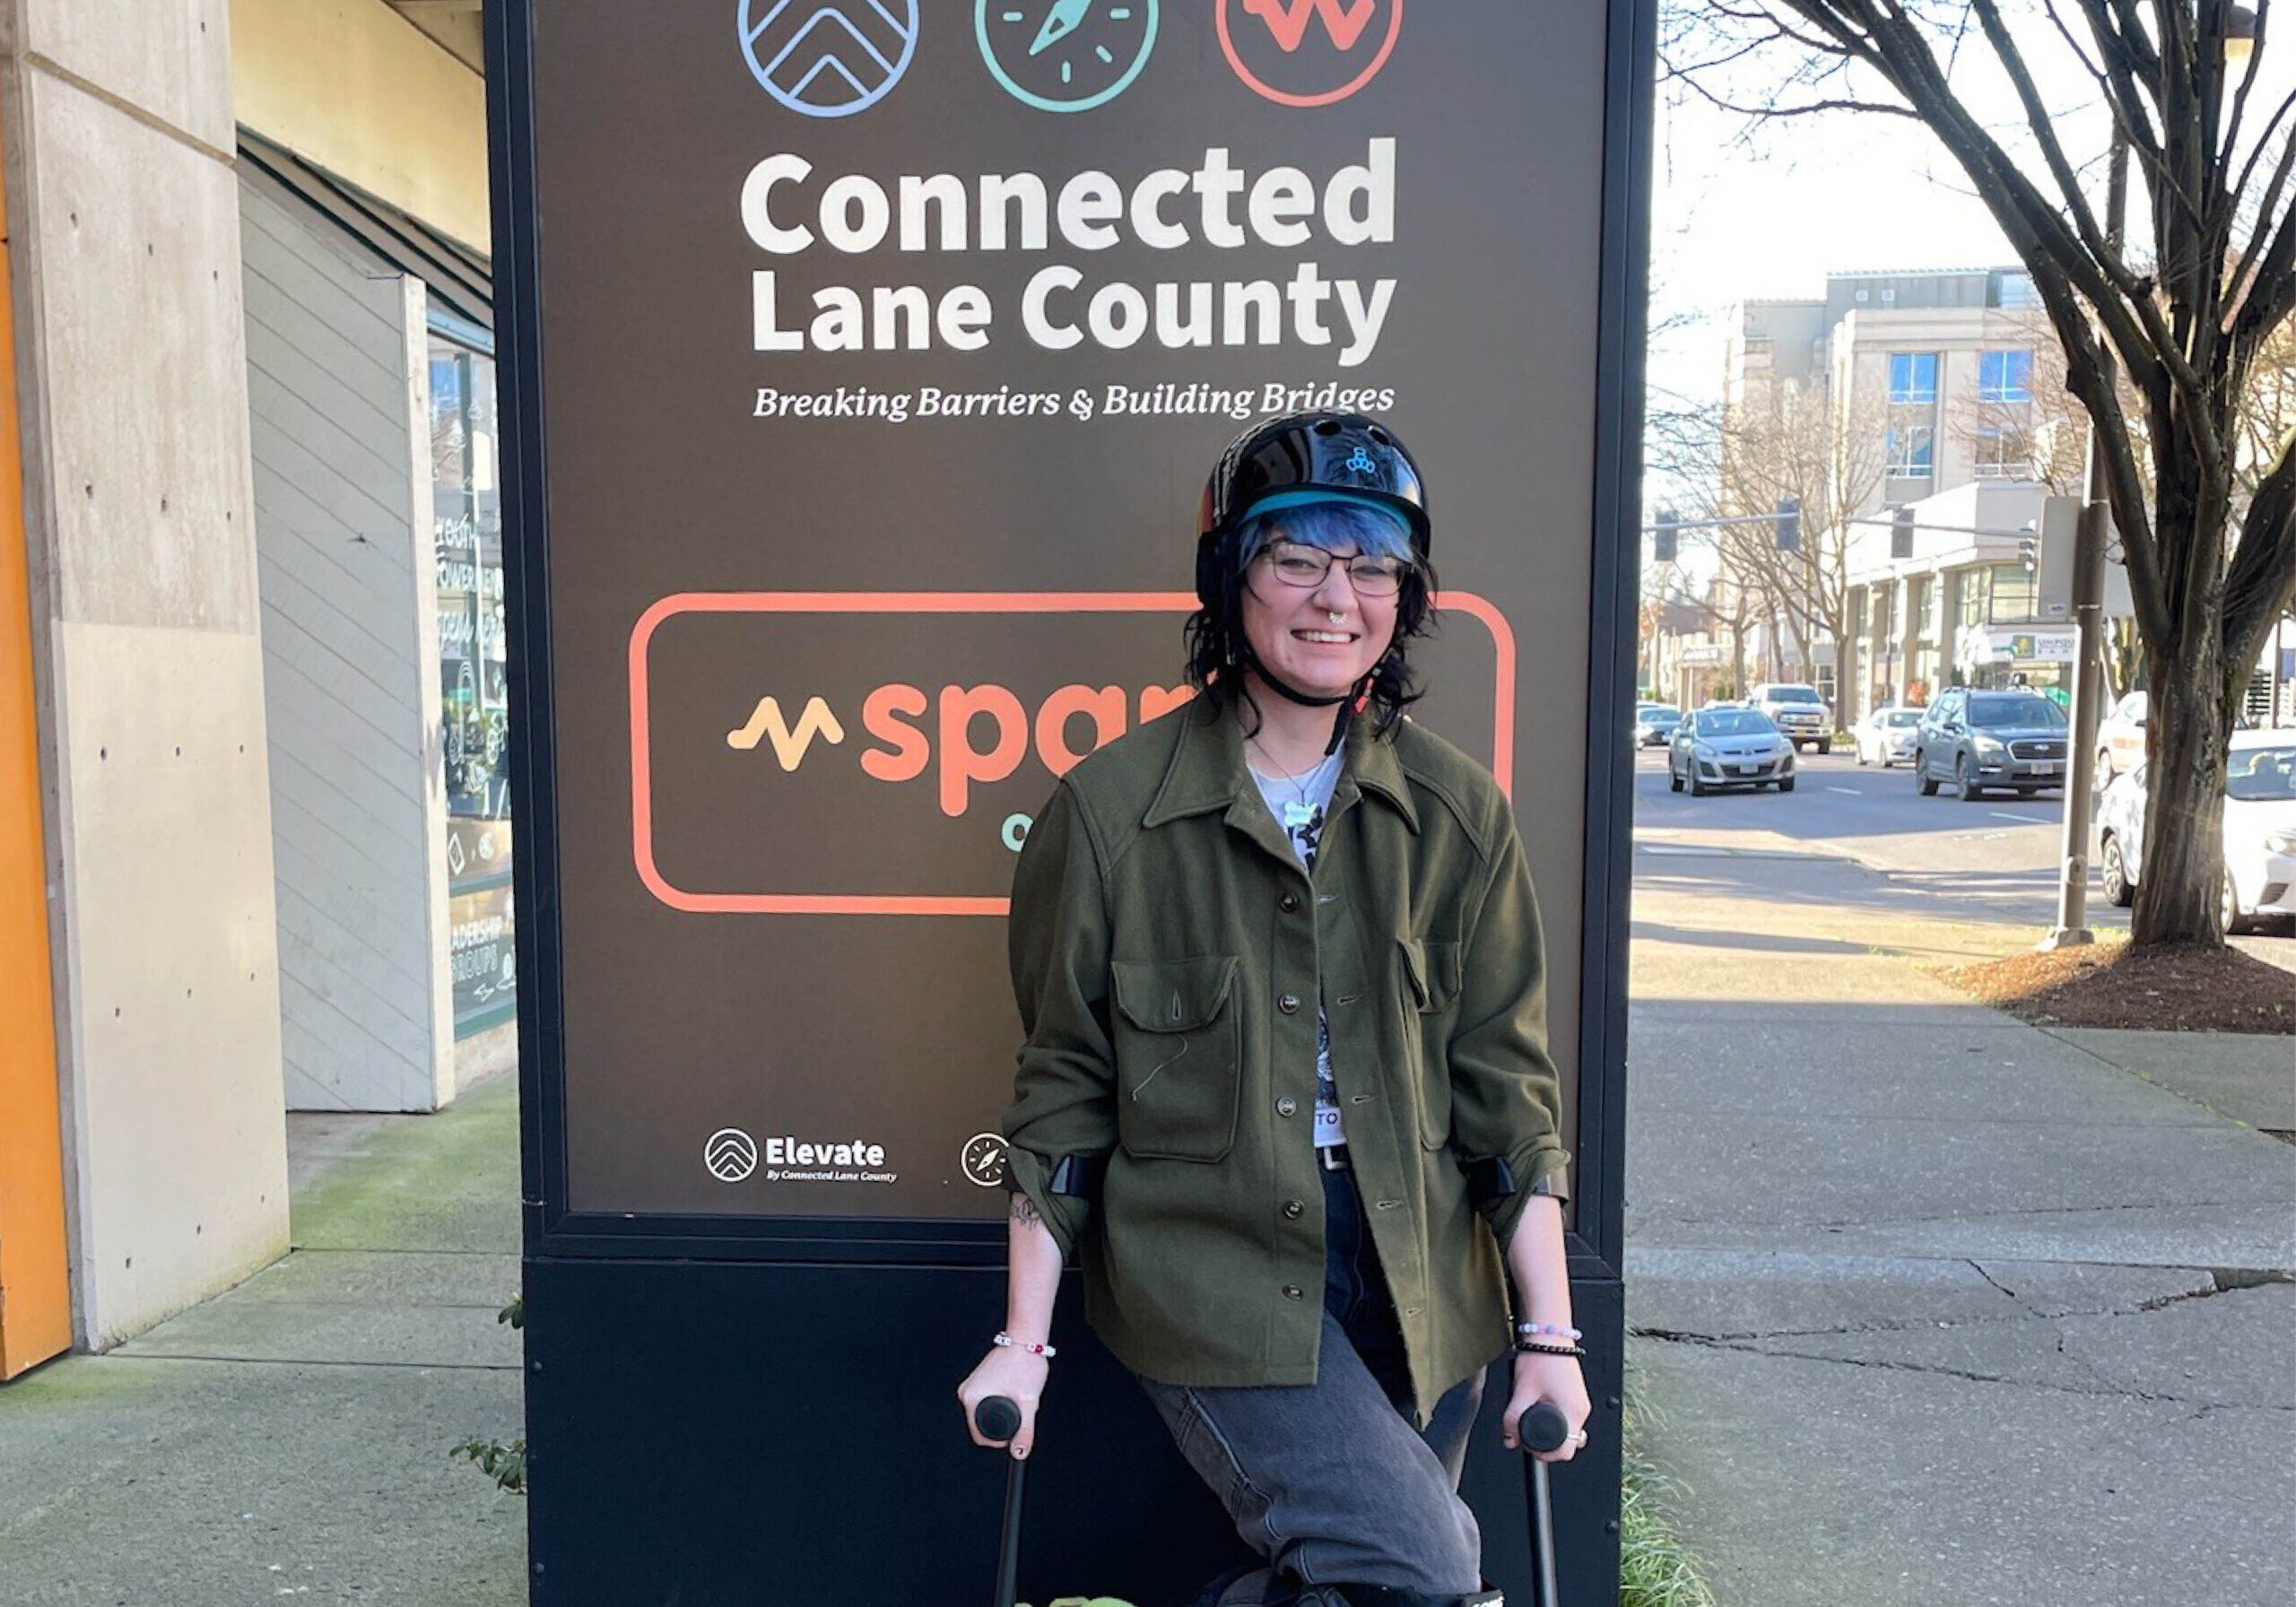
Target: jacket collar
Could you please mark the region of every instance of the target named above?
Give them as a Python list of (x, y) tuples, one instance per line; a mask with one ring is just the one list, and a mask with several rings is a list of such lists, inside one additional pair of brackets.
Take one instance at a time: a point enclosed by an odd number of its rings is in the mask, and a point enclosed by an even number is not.
[[(1200, 706), (1193, 702), (1173, 717), (1179, 727), (1163, 779), (1143, 820), (1143, 828), (1152, 829), (1190, 815), (1225, 811), (1231, 823), (1250, 830), (1248, 822), (1268, 815), (1246, 760), (1238, 707), (1231, 703), (1216, 720), (1205, 721)], [(1334, 793), (1332, 813), (1335, 816), (1364, 794), (1375, 795), (1394, 808), (1415, 835), (1421, 824), (1393, 739), (1375, 736), (1367, 722), (1357, 721), (1349, 733), (1346, 760)]]

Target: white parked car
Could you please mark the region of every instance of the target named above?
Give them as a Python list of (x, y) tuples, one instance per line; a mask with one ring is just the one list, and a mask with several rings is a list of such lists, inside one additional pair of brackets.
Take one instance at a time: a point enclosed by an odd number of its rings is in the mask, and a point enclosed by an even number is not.
[(1889, 769), (1900, 760), (1910, 760), (1914, 754), (1923, 711), (1918, 708), (1889, 707), (1873, 710), (1851, 730), (1858, 765), (1876, 763)]
[[(2225, 866), (2222, 888), (2222, 924), (2226, 932), (2246, 930), (2258, 916), (2296, 916), (2296, 730), (2235, 732), (2229, 754), (2223, 824)], [(2118, 777), (2102, 795), (2097, 816), (2100, 833), (2100, 870), (2105, 893), (2117, 906), (2131, 905), (2142, 871), (2147, 764)]]
[(2141, 690), (2125, 693), (2099, 726), (2095, 759), (2095, 784), (2100, 789), (2109, 785), (2116, 776), (2133, 770), (2144, 762), (2145, 752), (2145, 730), (2149, 702), (2149, 693)]

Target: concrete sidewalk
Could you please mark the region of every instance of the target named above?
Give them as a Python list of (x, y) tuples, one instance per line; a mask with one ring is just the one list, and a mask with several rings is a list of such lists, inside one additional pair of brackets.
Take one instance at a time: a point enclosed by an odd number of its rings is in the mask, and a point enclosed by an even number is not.
[(2283, 1607), (2296, 1523), (2296, 1149), (2263, 1133), (2296, 1095), (2296, 1044), (2042, 1032), (1970, 1003), (1922, 970), (2030, 942), (2032, 934), (1994, 922), (1935, 920), (1874, 873), (1827, 855), (1709, 853), (1678, 842), (1639, 857), (1628, 1134), (1627, 1293), (1631, 1365), (1659, 1418), (1646, 1438), (1662, 1467), (1686, 1481), (1674, 1510), (1723, 1607), (2122, 1602)]
[(465, 1437), (513, 1437), (522, 1420), (518, 1337), (495, 1317), (519, 1286), (516, 1079), (498, 1077), (435, 1116), (291, 1116), (293, 1253), (231, 1290), (105, 1355), (60, 1358), (0, 1388), (0, 1601), (11, 1607), (242, 1607), (260, 1602), (406, 1603), (406, 1607), (524, 1607), (525, 1505), (448, 1451)]

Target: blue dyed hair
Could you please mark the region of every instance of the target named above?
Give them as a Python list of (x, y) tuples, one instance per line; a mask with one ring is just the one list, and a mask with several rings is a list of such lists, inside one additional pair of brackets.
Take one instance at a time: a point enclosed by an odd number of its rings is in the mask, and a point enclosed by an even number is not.
[(1288, 506), (1266, 507), (1250, 516), (1239, 528), (1236, 563), (1240, 573), (1279, 533), (1284, 540), (1328, 551), (1352, 546), (1361, 554), (1391, 557), (1409, 564), (1414, 558), (1409, 526), (1398, 516), (1375, 503), (1344, 499), (1326, 496)]
[[(1420, 695), (1405, 647), (1411, 639), (1432, 633), (1436, 578), (1430, 565), (1414, 552), (1410, 527), (1402, 517), (1378, 502), (1326, 491), (1282, 493), (1261, 503), (1237, 530), (1233, 567), (1224, 576), (1215, 597), (1190, 618), (1187, 629), (1189, 649), (1188, 679), (1202, 695), (1196, 701), (1207, 717), (1215, 717), (1231, 698), (1249, 705), (1254, 699), (1241, 674), (1249, 656), (1241, 625), (1240, 592), (1246, 569), (1274, 536), (1332, 552), (1352, 545), (1359, 553), (1399, 559), (1408, 566), (1398, 598), (1395, 639), (1371, 674), (1369, 691), (1374, 734), (1386, 734)], [(1258, 710), (1254, 703), (1252, 729), (1258, 728)]]

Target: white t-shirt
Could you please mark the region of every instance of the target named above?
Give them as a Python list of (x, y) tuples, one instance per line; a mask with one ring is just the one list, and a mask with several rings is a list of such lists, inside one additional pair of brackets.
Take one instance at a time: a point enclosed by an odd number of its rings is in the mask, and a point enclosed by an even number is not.
[[(1302, 863), (1311, 873), (1319, 849), (1327, 808), (1343, 766), (1344, 750), (1336, 750), (1313, 770), (1296, 777), (1269, 777), (1253, 769), (1253, 776), (1270, 811)], [(1317, 1090), (1313, 1142), (1319, 1150), (1344, 1142), (1337, 1090), (1331, 1061), (1328, 1025), (1319, 1000)]]

